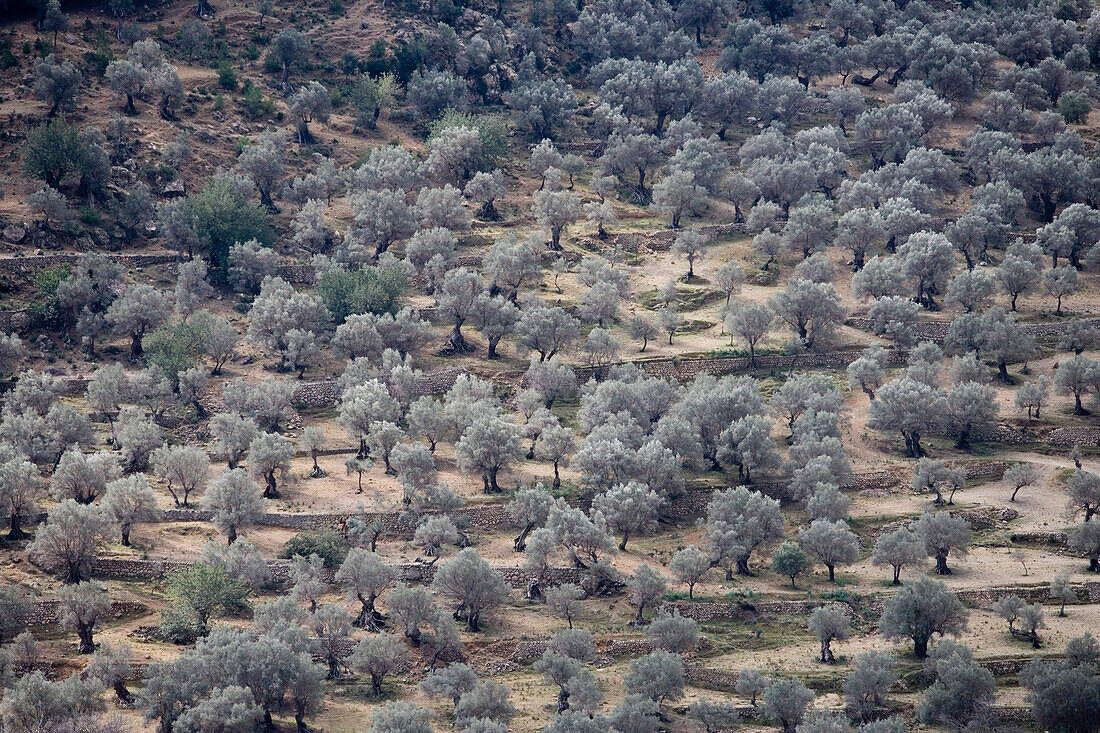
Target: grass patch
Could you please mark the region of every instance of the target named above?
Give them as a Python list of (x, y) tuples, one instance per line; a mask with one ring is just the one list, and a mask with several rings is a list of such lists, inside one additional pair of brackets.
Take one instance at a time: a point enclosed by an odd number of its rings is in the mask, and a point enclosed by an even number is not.
[[(719, 291), (700, 288), (683, 288), (678, 286), (676, 291), (677, 297), (677, 304), (682, 312), (689, 312), (697, 310), (711, 303), (725, 300), (725, 295)], [(651, 310), (655, 310), (659, 307), (657, 289), (651, 289), (637, 294), (637, 301), (645, 307)]]

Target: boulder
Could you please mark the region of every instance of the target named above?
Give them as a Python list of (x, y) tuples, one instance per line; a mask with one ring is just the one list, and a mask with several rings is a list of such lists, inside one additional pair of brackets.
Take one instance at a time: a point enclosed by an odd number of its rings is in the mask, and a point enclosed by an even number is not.
[(182, 180), (177, 179), (169, 182), (163, 187), (162, 194), (165, 198), (178, 198), (186, 195), (185, 187)]
[(26, 230), (19, 226), (13, 224), (4, 228), (2, 232), (2, 236), (5, 241), (13, 244), (17, 244), (21, 242), (26, 238), (27, 234)]

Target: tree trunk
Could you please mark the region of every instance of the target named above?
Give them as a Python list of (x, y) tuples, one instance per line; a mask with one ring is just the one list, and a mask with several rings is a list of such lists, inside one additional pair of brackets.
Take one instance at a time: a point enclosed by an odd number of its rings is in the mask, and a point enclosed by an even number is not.
[(462, 321), (457, 319), (449, 338), (449, 344), (452, 350), (456, 353), (467, 353), (470, 349), (461, 331)]
[(970, 448), (969, 437), (970, 430), (968, 426), (966, 429), (960, 430), (959, 434), (954, 444), (955, 448), (963, 450)]
[(131, 547), (130, 538), (131, 525), (123, 524), (120, 529), (121, 531), (121, 541), (123, 546), (127, 547)]
[(625, 552), (626, 550), (627, 543), (629, 536), (629, 532), (624, 532), (622, 539), (618, 546), (618, 549)]
[(143, 355), (143, 351), (142, 338), (141, 334), (131, 334), (130, 361), (133, 363), (138, 361)]
[(936, 555), (936, 573), (942, 575), (948, 575), (953, 573), (947, 565), (947, 554)]
[(120, 704), (127, 707), (132, 706), (134, 702), (134, 697), (127, 687), (124, 681), (118, 681), (113, 685), (113, 689)]
[(263, 497), (269, 499), (277, 499), (280, 495), (277, 488), (274, 472), (266, 473), (266, 482), (265, 489), (263, 493)]
[(557, 711), (559, 714), (569, 709), (569, 705), (568, 701), (569, 693), (563, 686), (559, 691), (557, 699)]
[(514, 545), (514, 551), (518, 552), (522, 552), (525, 550), (526, 540), (527, 536), (534, 527), (534, 523), (528, 523), (514, 540), (513, 547)]
[(928, 638), (922, 637), (914, 639), (914, 653), (916, 657), (922, 659), (927, 657), (928, 642)]
[(237, 539), (237, 529), (235, 525), (230, 525), (227, 531), (227, 545), (232, 545)]
[(492, 468), (488, 470), (489, 485), (491, 493), (503, 493), (497, 482), (497, 474), (499, 470), (498, 468)]
[(560, 489), (561, 484), (558, 467), (558, 461), (554, 461), (554, 478), (552, 484), (552, 488), (555, 492)]
[(14, 540), (24, 539), (27, 535), (22, 529), (22, 520), (21, 515), (18, 510), (13, 509), (9, 516), (9, 531), (7, 535), (7, 539)]
[(830, 582), (835, 582), (835, 565), (827, 564), (828, 573)]
[(900, 575), (901, 565), (893, 565), (893, 580), (892, 584), (896, 586), (900, 584)]
[(830, 642), (829, 640), (821, 640), (820, 662), (830, 664), (836, 663), (835, 657), (831, 649)]
[(80, 623), (77, 630), (79, 641), (78, 654), (92, 654), (95, 650), (95, 645), (93, 641), (92, 624)]

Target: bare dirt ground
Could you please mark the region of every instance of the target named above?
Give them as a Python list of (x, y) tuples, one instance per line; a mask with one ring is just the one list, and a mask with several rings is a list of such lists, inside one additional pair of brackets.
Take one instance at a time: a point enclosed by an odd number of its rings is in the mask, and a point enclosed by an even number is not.
[[(1040, 585), (1067, 569), (1074, 584), (1092, 580), (1082, 559), (1054, 547), (1025, 547), (1026, 568), (1015, 559), (1011, 531), (1061, 531), (1073, 523), (1065, 512), (1064, 475), (1073, 464), (1063, 456), (982, 445), (979, 457), (1038, 463), (1043, 478), (1012, 501), (1006, 481), (974, 482), (955, 495), (957, 508), (1014, 508), (1020, 515), (1006, 526), (983, 532), (967, 556), (950, 558), (953, 575), (942, 578), (951, 589)], [(624, 359), (696, 355), (730, 348), (723, 326), (724, 297), (712, 297), (684, 317), (698, 322), (692, 332), (652, 340), (643, 355), (628, 335), (629, 315), (647, 310), (638, 296), (677, 279), (682, 293), (712, 287), (715, 271), (724, 261), (737, 261), (751, 278), (730, 303), (765, 302), (787, 283), (798, 258), (783, 256), (774, 286), (755, 285), (751, 279), (763, 262), (746, 235), (713, 242), (695, 265), (695, 279), (683, 283), (688, 263), (669, 252), (645, 252), (622, 265), (636, 297), (620, 304), (619, 321), (612, 327)], [(815, 661), (818, 645), (805, 628), (805, 617), (778, 617), (752, 624), (704, 625), (704, 634), (721, 647), (717, 653), (691, 660), (693, 664), (729, 671), (753, 669), (831, 679), (833, 691), (818, 696), (818, 706), (839, 708), (838, 685), (857, 653), (870, 649), (893, 650), (906, 665), (914, 662), (904, 645), (888, 643), (862, 620), (851, 640), (835, 644), (841, 664), (827, 669)], [(219, 93), (217, 73), (207, 65), (174, 59), (195, 110), (176, 125), (160, 119), (146, 101), (130, 121), (143, 143), (136, 165), (153, 166), (180, 131), (189, 132), (194, 160), (180, 173), (191, 192), (220, 167), (232, 166), (238, 141), (263, 129), (267, 123), (244, 119), (234, 102), (215, 110)], [(385, 473), (380, 462), (363, 475), (363, 493), (343, 462), (355, 447), (330, 410), (303, 416), (302, 424), (322, 427), (332, 447), (348, 450), (318, 459), (327, 477), (309, 480), (310, 459), (297, 456), (279, 482), (283, 497), (266, 505), (269, 512), (335, 513), (394, 510), (400, 504), (401, 482)], [(855, 564), (838, 569), (838, 583), (829, 583), (821, 565), (798, 580), (796, 589), (767, 568), (770, 549), (752, 557), (754, 576), (725, 581), (717, 569), (695, 587), (696, 598), (721, 601), (757, 598), (796, 600), (848, 593), (864, 598), (891, 594), (888, 569), (872, 566), (866, 546)], [(375, 131), (356, 130), (346, 109), (338, 109), (327, 123), (313, 123), (314, 133), (340, 167), (352, 164), (371, 148), (394, 141), (420, 153), (427, 149), (418, 126), (383, 118)], [(112, 541), (101, 554), (112, 557), (194, 560), (207, 542), (225, 540), (208, 522), (172, 522), (137, 526), (130, 549)], [(855, 471), (911, 464), (899, 453), (897, 436), (867, 429), (868, 398), (848, 389), (842, 370), (824, 370), (846, 393), (844, 444)], [(132, 645), (139, 663), (173, 658), (181, 649), (136, 635), (138, 627), (155, 625), (164, 600), (164, 583), (128, 583), (100, 581), (114, 598), (141, 600), (150, 612), (106, 624), (96, 639)], [(484, 635), (462, 634), (475, 662), (485, 663), (491, 643), (546, 638), (565, 625), (516, 591), (506, 607), (490, 615)], [(392, 39), (390, 11), (375, 0), (353, 2), (339, 18), (316, 17), (309, 35), (319, 50), (365, 49), (379, 37)], [(614, 567), (627, 576), (645, 562), (669, 579), (669, 596), (679, 598), (687, 589), (674, 583), (665, 566), (680, 547), (704, 542), (699, 527), (662, 526), (657, 536), (632, 538), (627, 551), (614, 554)], [(493, 676), (509, 685), (520, 714), (510, 728), (520, 733), (538, 731), (552, 719), (555, 691), (527, 665)], [(360, 732), (379, 701), (367, 699), (364, 685), (349, 677), (329, 684), (327, 701), (314, 726), (330, 733)], [(506, 339), (498, 363), (484, 360), (485, 341), (469, 327), (465, 332), (479, 352), (463, 358), (439, 357), (448, 327), (438, 326), (419, 366), (426, 370), (455, 363), (488, 374), (523, 371), (527, 362), (523, 348)], [(489, 241), (508, 232), (523, 236), (538, 229), (528, 210), (535, 184), (524, 171), (523, 144), (513, 141), (517, 160), (505, 162), (512, 190), (498, 206), (515, 216), (506, 224), (488, 224), (477, 232)], [(850, 493), (852, 518), (863, 524), (916, 517), (930, 505), (928, 496), (914, 496), (903, 486), (886, 493)], [(1032, 656), (1028, 643), (1009, 636), (1005, 622), (986, 610), (973, 610), (966, 639), (980, 659)], [(634, 611), (624, 595), (587, 600), (579, 623), (602, 637), (637, 638), (643, 633), (629, 625)], [(26, 197), (38, 187), (18, 174), (20, 159), (13, 141), (0, 142), (0, 173), (4, 178), (0, 222), (29, 220)], [(1100, 628), (1100, 605), (1072, 605), (1064, 619), (1047, 603), (1043, 654), (1057, 652), (1071, 636)], [(1, 73), (0, 118), (18, 126), (43, 114), (25, 84), (25, 68)], [(508, 500), (483, 494), (480, 476), (461, 471), (448, 444), (435, 453), (441, 480), (471, 504)], [(83, 107), (71, 113), (70, 122), (104, 126), (118, 113), (120, 102), (96, 79), (83, 85)], [(516, 567), (524, 560), (512, 550), (512, 530), (494, 527), (470, 532), (478, 550), (494, 567)], [(0, 575), (46, 597), (57, 584), (14, 551), (0, 555)], [(217, 21), (226, 40), (241, 42), (259, 29), (259, 16), (243, 3), (220, 3)], [(83, 25), (110, 26), (110, 18), (95, 10), (73, 10), (74, 30), (64, 36), (59, 53), (75, 60), (93, 48)], [(439, 725), (450, 725), (450, 706), (426, 699), (415, 687), (425, 670), (419, 666), (387, 685), (386, 698), (413, 701), (433, 708)], [(271, 377), (269, 356), (244, 346), (222, 379)], [(48, 627), (37, 630), (47, 660), (75, 667), (73, 635)], [(627, 659), (613, 659), (596, 669), (607, 711), (622, 698)], [(1100, 314), (1100, 274), (1082, 273), (1083, 290), (1065, 301), (1066, 314)], [(573, 306), (583, 293), (574, 272), (558, 277), (559, 293), (549, 273), (535, 288), (545, 300)], [(648, 209), (617, 203), (622, 232), (666, 229), (669, 221)], [(287, 108), (259, 60), (235, 59), (235, 71), (256, 83), (283, 115)], [(501, 474), (508, 489), (550, 479), (551, 465), (530, 460)], [(257, 526), (244, 533), (268, 558), (280, 554), (293, 531)], [(1044, 425), (1093, 425), (1095, 420), (1071, 415), (1072, 398), (1054, 394), (1044, 412)], [(835, 283), (843, 304), (854, 314), (867, 307), (850, 296), (851, 272), (844, 252), (828, 250), (840, 273)], [(977, 108), (964, 109), (932, 144), (955, 148), (972, 127)], [(1052, 298), (1036, 294), (1019, 299), (1021, 321), (1055, 320)], [(378, 551), (395, 562), (412, 562), (422, 554), (407, 537), (384, 536)], [(1012, 400), (1022, 372), (1013, 366), (1014, 386), (993, 383), (1002, 420), (1021, 417)], [(177, 2), (156, 11), (169, 41), (192, 10)], [(1064, 354), (1048, 354), (1028, 364), (1028, 380), (1051, 375)], [(246, 323), (233, 298), (220, 296), (209, 307), (243, 329)], [(834, 345), (853, 347), (882, 341), (865, 332), (841, 327)], [(312, 168), (315, 157), (294, 146), (287, 157), (288, 176)], [(580, 222), (564, 240), (571, 253), (590, 254), (579, 242), (592, 233)], [(759, 351), (779, 351), (790, 338), (789, 331), (777, 327), (759, 346)], [(172, 283), (163, 271), (127, 272), (126, 282)], [(678, 709), (701, 697), (732, 699), (727, 693), (690, 686)], [(1023, 691), (1015, 685), (1001, 685), (998, 704), (1023, 705)], [(786, 511), (788, 538), (805, 525), (806, 513), (794, 506)], [(338, 374), (343, 363), (331, 358), (307, 376), (318, 380)], [(966, 458), (946, 440), (931, 440), (935, 457)], [(94, 366), (71, 353), (64, 354), (70, 373), (88, 375)], [(941, 215), (965, 209), (967, 193), (943, 200)], [(343, 227), (351, 210), (338, 200), (327, 216)], [(407, 301), (418, 308), (435, 305), (429, 293), (415, 292)], [(136, 729), (153, 730), (132, 711), (122, 711)], [(155, 484), (160, 508), (173, 506), (166, 489)], [(904, 572), (904, 580), (932, 569), (930, 562)], [(107, 448), (107, 427), (98, 424), (97, 447)], [(720, 476), (689, 475), (690, 482), (714, 484)], [(1084, 459), (1085, 469), (1100, 470), (1100, 460), (1091, 454)], [(947, 310), (922, 317), (948, 321), (957, 313)], [(295, 208), (287, 203), (278, 222), (286, 226)], [(563, 466), (565, 485), (576, 483), (577, 472)], [(867, 93), (883, 99), (889, 87), (881, 83)], [(585, 202), (594, 198), (582, 182), (575, 188)], [(728, 219), (728, 212), (716, 209), (705, 222)], [(893, 698), (912, 704), (918, 697), (903, 691)], [(712, 73), (715, 53), (707, 51), (703, 66)], [(580, 366), (585, 355), (572, 351), (566, 360)], [(324, 600), (347, 602), (335, 587)], [(247, 617), (216, 622), (244, 626)], [(766, 375), (768, 388), (778, 385), (778, 375)], [(31, 38), (29, 23), (14, 31)], [(4, 293), (15, 302), (27, 292)], [(270, 591), (253, 600), (261, 602), (275, 597)], [(481, 253), (487, 247), (478, 245), (463, 253)], [(211, 479), (226, 466), (214, 463)], [(301, 427), (285, 433), (296, 441)], [(279, 26), (268, 18), (266, 33)]]

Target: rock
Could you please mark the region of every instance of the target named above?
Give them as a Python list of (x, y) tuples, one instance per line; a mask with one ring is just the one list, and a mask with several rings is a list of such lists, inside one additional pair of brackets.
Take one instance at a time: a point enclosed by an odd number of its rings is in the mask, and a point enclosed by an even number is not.
[(124, 180), (132, 183), (134, 175), (132, 170), (124, 166), (112, 166), (111, 171), (111, 177)]
[(27, 233), (25, 229), (14, 224), (8, 226), (3, 229), (2, 234), (4, 240), (13, 244), (17, 244), (24, 240)]
[(183, 181), (177, 179), (168, 183), (163, 187), (162, 194), (165, 198), (175, 198), (184, 196), (186, 193)]

